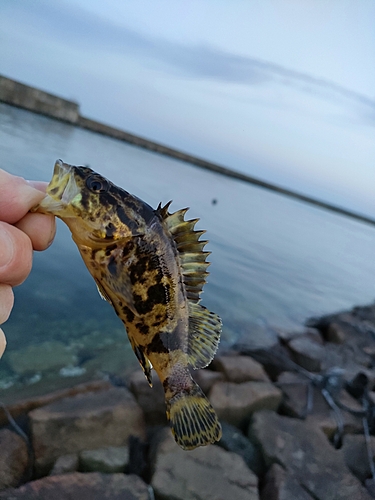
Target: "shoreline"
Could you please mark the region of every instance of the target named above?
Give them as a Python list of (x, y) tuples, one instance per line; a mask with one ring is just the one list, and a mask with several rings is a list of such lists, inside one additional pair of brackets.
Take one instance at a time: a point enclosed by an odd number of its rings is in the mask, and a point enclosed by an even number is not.
[(103, 135), (125, 142), (144, 149), (188, 163), (197, 167), (212, 171), (222, 175), (246, 182), (259, 187), (315, 206), (368, 224), (375, 225), (375, 219), (311, 197), (265, 181), (229, 168), (203, 159), (122, 130), (80, 115), (79, 104), (24, 84), (0, 75), (0, 102), (39, 114)]

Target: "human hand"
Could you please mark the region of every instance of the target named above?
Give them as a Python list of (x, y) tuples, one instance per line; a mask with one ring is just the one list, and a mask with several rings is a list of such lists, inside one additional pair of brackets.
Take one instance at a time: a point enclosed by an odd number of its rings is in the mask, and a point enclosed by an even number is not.
[[(14, 303), (12, 287), (19, 285), (25, 280), (31, 271), (33, 250), (44, 250), (52, 243), (55, 233), (55, 220), (53, 216), (36, 213), (29, 213), (29, 210), (43, 199), (46, 183), (27, 181), (20, 177), (14, 176), (0, 169), (0, 325), (4, 323), (8, 318)], [(6, 343), (4, 334), (0, 327), (0, 359), (5, 349)]]

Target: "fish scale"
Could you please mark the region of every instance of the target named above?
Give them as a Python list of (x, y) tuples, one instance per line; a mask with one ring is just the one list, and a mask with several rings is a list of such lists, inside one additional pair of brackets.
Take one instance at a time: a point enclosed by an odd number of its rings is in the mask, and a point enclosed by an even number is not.
[(198, 219), (185, 220), (186, 208), (170, 214), (169, 209), (171, 202), (154, 210), (146, 203), (117, 186), (87, 167), (71, 166), (58, 160), (44, 199), (33, 211), (54, 214), (66, 223), (85, 263), (96, 283), (101, 296), (110, 303), (125, 326), (130, 343), (148, 381), (152, 386), (152, 367), (160, 378), (165, 392), (166, 412), (176, 442), (184, 449), (191, 449), (215, 442), (221, 438), (221, 427), (213, 407), (191, 376), (189, 368), (202, 368), (210, 363), (218, 347), (221, 330), (221, 321), (219, 317), (199, 304), (201, 292), (208, 276), (206, 259), (210, 253), (203, 250), (208, 241), (199, 239), (206, 231), (194, 230)]

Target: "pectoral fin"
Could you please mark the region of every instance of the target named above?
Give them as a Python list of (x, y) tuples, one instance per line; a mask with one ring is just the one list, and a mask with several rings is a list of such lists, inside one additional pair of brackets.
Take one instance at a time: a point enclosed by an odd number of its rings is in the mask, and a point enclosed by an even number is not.
[(193, 302), (189, 302), (189, 333), (188, 350), (189, 362), (194, 369), (203, 368), (211, 362), (217, 350), (219, 344), (222, 325), (221, 319), (218, 315), (209, 311), (204, 307)]

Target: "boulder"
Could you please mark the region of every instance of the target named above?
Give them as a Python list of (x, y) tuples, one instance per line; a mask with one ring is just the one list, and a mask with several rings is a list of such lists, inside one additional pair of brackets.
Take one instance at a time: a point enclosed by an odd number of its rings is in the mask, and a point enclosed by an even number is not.
[(147, 425), (164, 425), (167, 423), (166, 414), (166, 408), (164, 394), (164, 390), (160, 381), (156, 374), (153, 372), (153, 387), (151, 388), (146, 379), (141, 369), (138, 369), (133, 372), (130, 378), (129, 386), (144, 414)]
[[(280, 408), (282, 413), (289, 416), (301, 418), (305, 418), (319, 426), (329, 438), (332, 438), (337, 429), (337, 423), (332, 410), (323, 396), (320, 390), (315, 386), (312, 387), (312, 407), (309, 414), (306, 413), (307, 409), (308, 391), (308, 380), (300, 375), (290, 372), (283, 372), (278, 379), (278, 387), (283, 391), (283, 400)], [(347, 411), (340, 409), (341, 414), (345, 433), (362, 432), (362, 422), (359, 418)], [(358, 402), (344, 390), (341, 390), (337, 397), (339, 401), (352, 410), (358, 412), (362, 409)]]
[(0, 432), (0, 490), (18, 485), (25, 474), (27, 470), (29, 460), (26, 442), (17, 434), (7, 429), (2, 429)]
[(128, 447), (107, 447), (94, 450), (85, 450), (79, 453), (80, 470), (86, 472), (101, 472), (106, 473), (125, 472), (126, 469), (129, 463), (129, 451)]
[(295, 478), (279, 465), (275, 463), (271, 466), (264, 479), (264, 485), (261, 492), (261, 500), (314, 500), (298, 482)]
[(108, 390), (96, 393), (86, 393), (63, 399), (30, 412), (30, 419), (37, 474), (44, 474), (48, 472), (55, 461), (59, 456), (77, 452), (88, 449), (94, 449), (107, 446), (122, 446), (127, 444), (129, 436), (134, 435), (143, 438), (145, 434), (145, 425), (142, 411), (131, 393), (126, 388), (112, 388)]
[[(96, 380), (85, 383), (79, 384), (63, 389), (56, 390), (52, 392), (37, 394), (33, 396), (21, 397), (14, 400), (6, 401), (7, 409), (14, 419), (21, 415), (25, 414), (32, 410), (51, 403), (60, 399), (78, 394), (89, 392), (98, 392), (106, 390), (112, 387), (110, 382), (103, 380)], [(5, 412), (0, 412), (0, 425), (8, 424), (8, 419)], [(27, 393), (30, 394), (30, 387), (27, 387)]]
[(247, 355), (251, 355), (253, 352), (261, 350), (271, 350), (277, 346), (279, 342), (277, 332), (270, 328), (256, 324), (250, 324), (247, 322), (240, 322), (232, 321), (233, 329), (229, 338), (238, 338), (233, 347), (234, 350)]
[[(365, 439), (365, 435), (353, 435), (349, 434), (344, 437), (342, 451), (346, 465), (359, 480), (363, 482), (371, 476), (371, 472)], [(370, 440), (372, 452), (372, 456), (374, 456), (375, 450), (375, 436), (370, 436)]]
[(212, 363), (213, 368), (222, 373), (223, 373), (227, 381), (236, 383), (240, 383), (250, 381), (259, 381), (270, 382), (269, 378), (261, 364), (249, 356), (217, 356)]
[(158, 438), (158, 443), (153, 451), (153, 474), (151, 483), (157, 499), (190, 500), (221, 500), (225, 499), (248, 500), (258, 500), (257, 476), (246, 466), (244, 461), (239, 455), (224, 450), (217, 446), (210, 445), (187, 452), (178, 447), (170, 433), (169, 429), (163, 429)]
[(68, 455), (63, 455), (58, 458), (55, 463), (49, 475), (59, 475), (73, 472), (78, 471), (79, 465), (79, 458), (78, 454), (66, 454)]
[(218, 415), (219, 419), (236, 426), (241, 426), (246, 424), (250, 418), (251, 414), (261, 409), (265, 409), (276, 410), (281, 402), (282, 396), (281, 391), (269, 382), (259, 382), (251, 381), (238, 384), (227, 382), (220, 382), (214, 385), (209, 394), (209, 398)]
[(324, 433), (313, 424), (296, 419), (281, 416), (269, 411), (262, 411), (255, 414), (249, 430), (250, 434), (261, 446), (263, 457), (268, 467), (278, 462), (315, 500), (370, 500), (370, 496), (355, 477), (351, 473), (345, 464), (341, 450), (335, 450), (330, 444)]
[(298, 337), (291, 340), (288, 345), (292, 352), (294, 358), (297, 363), (304, 368), (309, 371), (313, 372), (317, 372), (321, 370), (326, 356), (325, 348), (321, 345), (316, 342), (305, 336), (301, 336), (303, 337)]
[(68, 365), (75, 365), (78, 359), (75, 353), (67, 346), (61, 342), (57, 341), (47, 341), (40, 344), (33, 344), (21, 349), (10, 351), (7, 357), (8, 362), (14, 372), (20, 375), (33, 374), (39, 372), (44, 372), (50, 370), (59, 370)]
[(148, 487), (138, 476), (132, 475), (126, 475), (119, 473), (115, 474), (83, 473), (75, 472), (58, 476), (49, 476), (26, 484), (17, 489), (6, 490), (0, 493), (0, 500), (99, 500), (109, 499), (112, 500), (149, 500), (149, 491)]
[(259, 446), (257, 446), (253, 443), (245, 436), (242, 433), (238, 428), (222, 421), (222, 437), (218, 444), (221, 447), (228, 451), (236, 453), (242, 457), (249, 468), (258, 476), (263, 475), (266, 470), (262, 454), (260, 453)]

